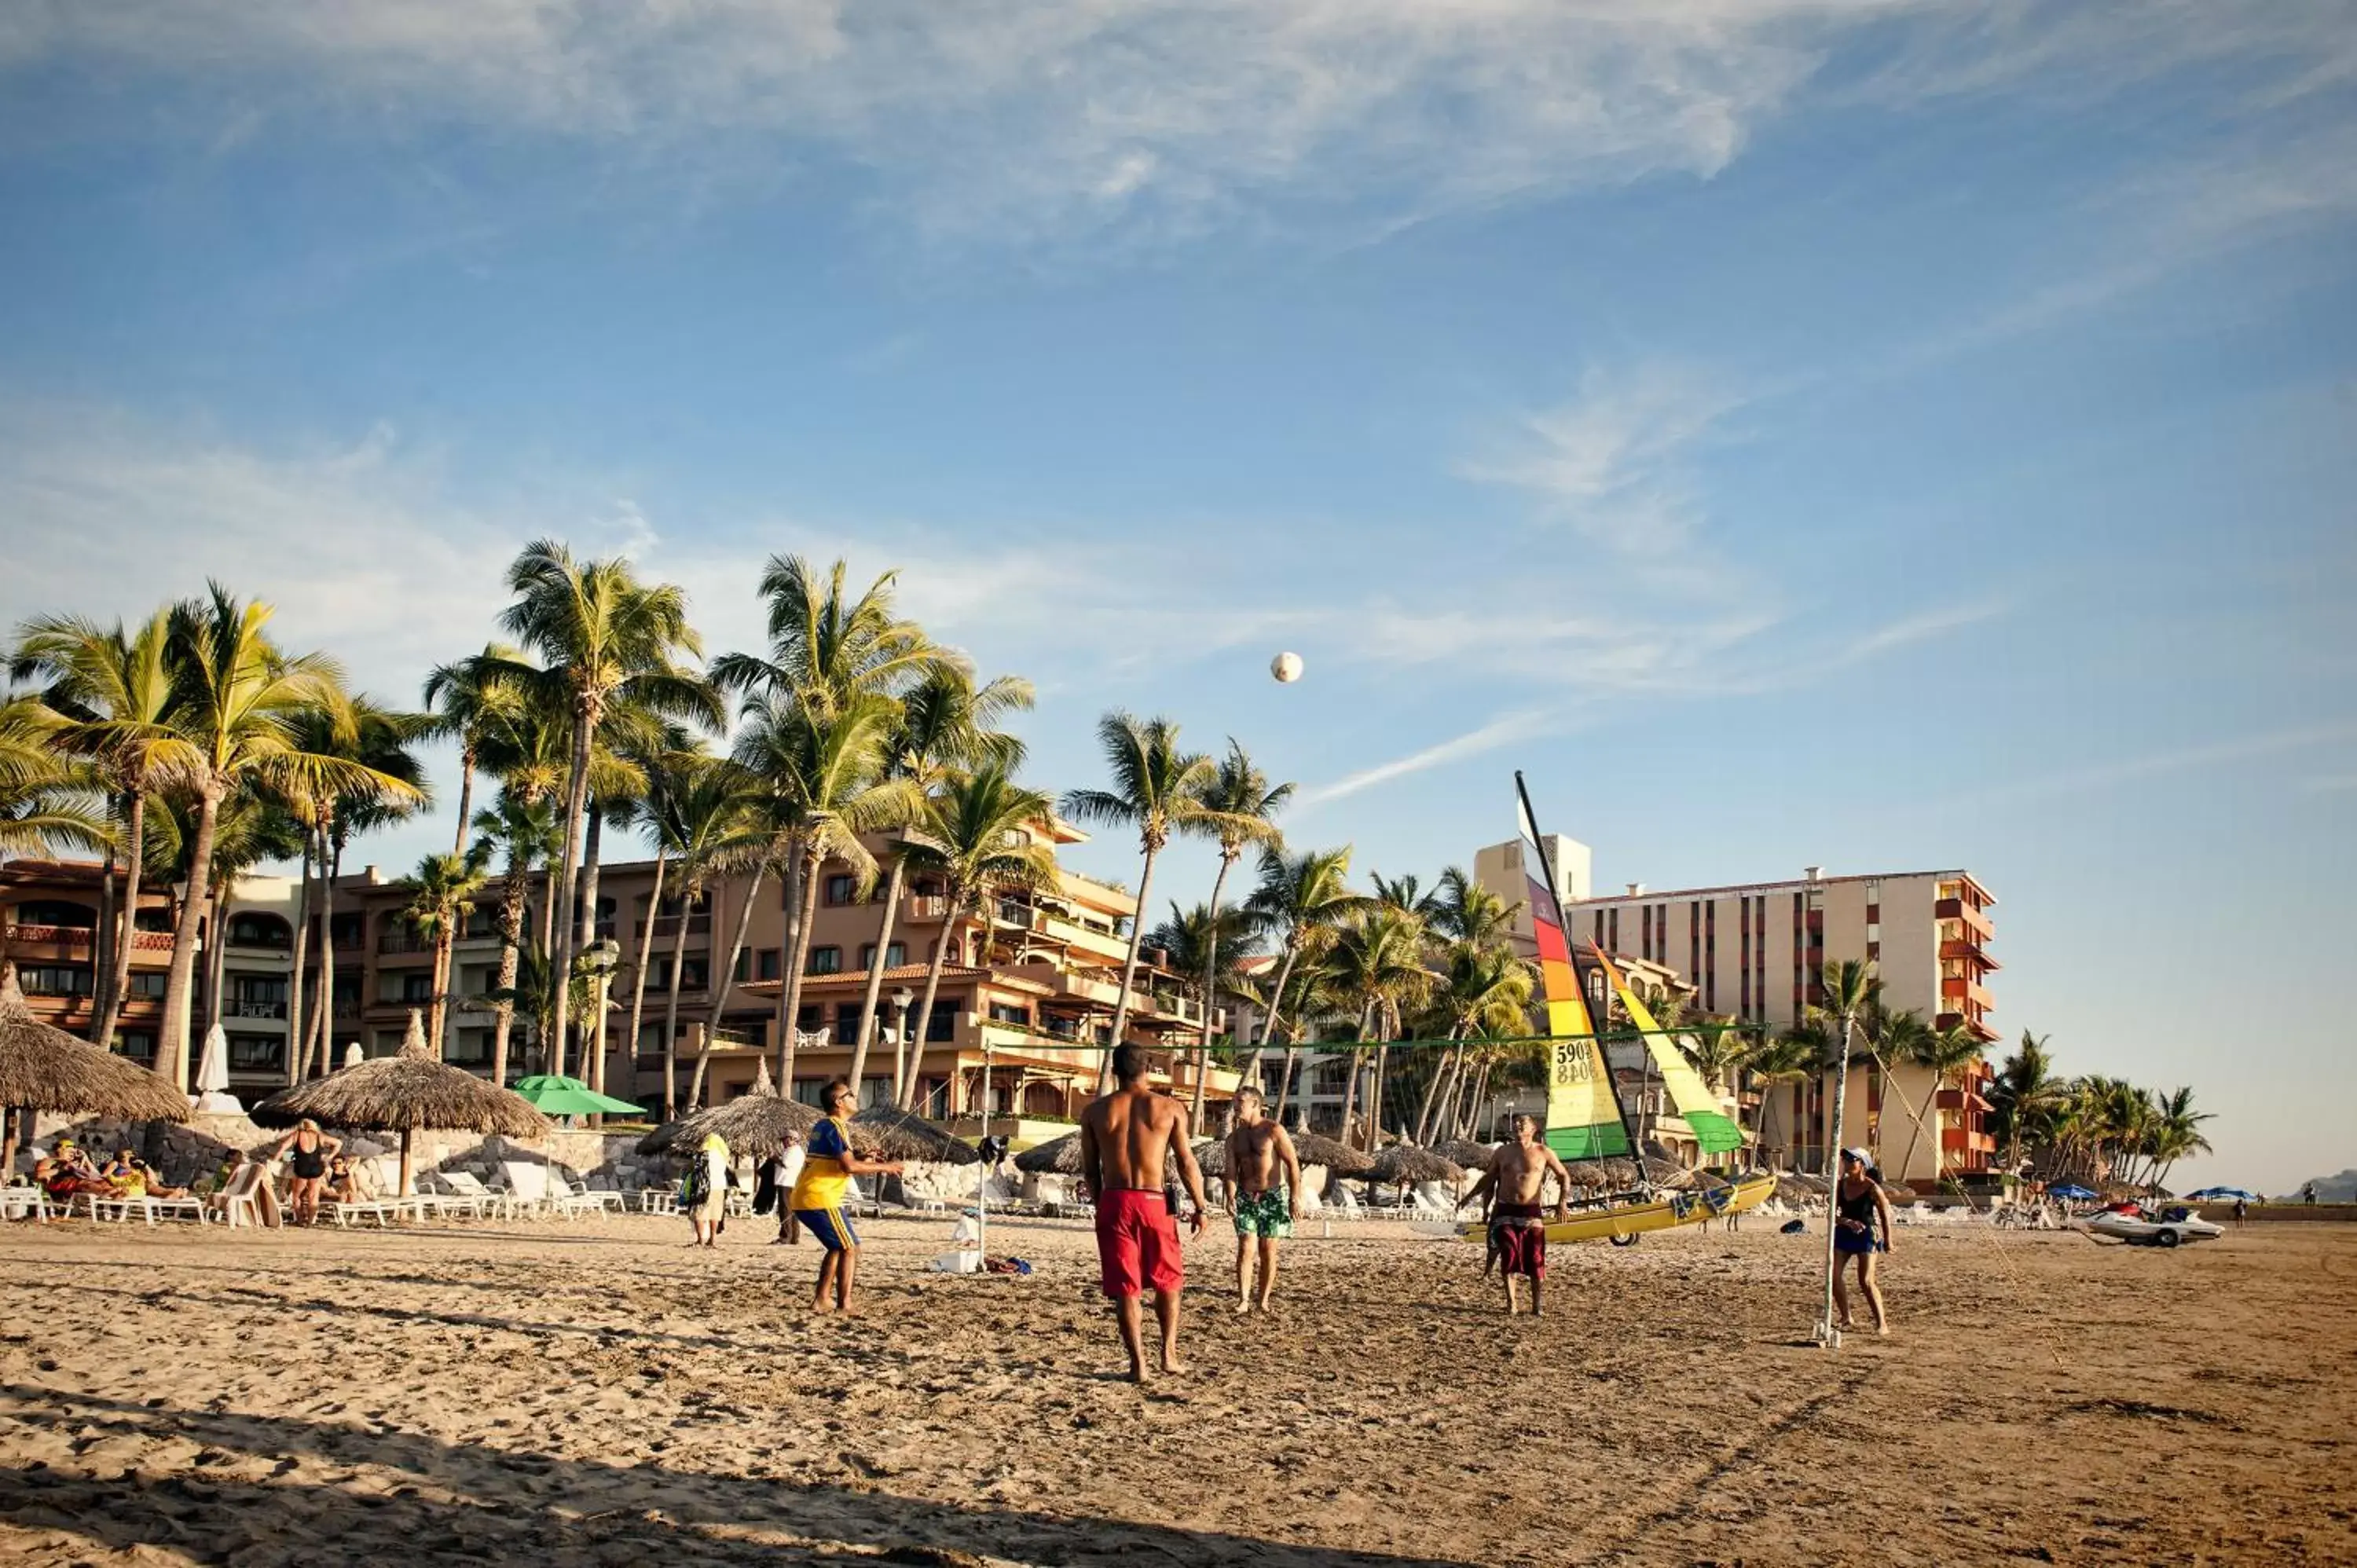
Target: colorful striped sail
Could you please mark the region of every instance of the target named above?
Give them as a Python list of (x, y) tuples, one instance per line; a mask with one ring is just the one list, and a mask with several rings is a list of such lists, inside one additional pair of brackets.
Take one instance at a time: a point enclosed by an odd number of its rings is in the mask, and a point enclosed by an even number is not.
[(1720, 1153), (1740, 1148), (1744, 1140), (1739, 1130), (1668, 1033), (1664, 1032), (1604, 952), (1591, 944), (1597, 961), (1643, 1039), (1651, 1056), (1655, 1074), (1660, 1078), (1676, 1111), (1706, 1153)]
[(1545, 1144), (1564, 1159), (1587, 1159), (1630, 1155), (1631, 1144), (1569, 950), (1564, 918), (1552, 885), (1552, 874), (1518, 775), (1517, 803), (1528, 907), (1532, 918), (1550, 1037)]

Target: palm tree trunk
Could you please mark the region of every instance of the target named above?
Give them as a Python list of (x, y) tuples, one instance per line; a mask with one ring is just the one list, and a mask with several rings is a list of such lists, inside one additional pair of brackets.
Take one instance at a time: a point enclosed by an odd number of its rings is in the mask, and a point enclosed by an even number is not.
[(1200, 1136), (1201, 1131), (1211, 1035), (1211, 1015), (1217, 962), (1220, 909), (1224, 882), (1237, 857), (1223, 851), (1220, 869), (1216, 876), (1210, 907), (1211, 914), (1206, 954), (1201, 1001), (1203, 1018), (1196, 1062), (1196, 1075), (1190, 1109), (1189, 1137)]
[(511, 857), (501, 901), (500, 926), (502, 940), (497, 984), (504, 998), (497, 1005), (493, 1047), (491, 1082), (503, 1088), (506, 1083), (511, 1030), (515, 1011), (514, 989), (519, 967), (519, 953), (525, 907), (527, 871), (516, 857)]
[[(92, 1003), (92, 1041), (105, 1049), (108, 1038), (107, 1033), (96, 1025), (113, 1012), (112, 989), (113, 981), (113, 945), (116, 923), (116, 875), (119, 852), (116, 843), (108, 843), (99, 889), (100, 907), (93, 934), (92, 972), (94, 977)], [(116, 798), (110, 796), (110, 805), (116, 805)]]
[[(335, 885), (340, 870), (341, 843), (332, 832), (330, 822), (324, 817), (318, 830), (321, 873), (321, 907), (323, 983), (316, 1018), (314, 1050), (307, 1054), (306, 1071), (323, 1076), (334, 1069), (332, 1029), (336, 962), (333, 929)], [(368, 934), (364, 917), (360, 932), (364, 953)]]
[[(1414, 1127), (1414, 1141), (1420, 1146), (1426, 1144), (1430, 1132), (1435, 1111), (1441, 1099), (1441, 1090), (1451, 1076), (1461, 1056), (1462, 1050), (1460, 1047), (1447, 1053), (1426, 1087)], [(1452, 1025), (1449, 1038), (1455, 1040), (1460, 1026)]]
[(111, 1048), (112, 1038), (127, 990), (131, 958), (137, 942), (137, 917), (144, 844), (144, 822), (146, 799), (145, 790), (135, 789), (129, 796), (124, 897), (106, 1007), (92, 1037), (103, 1048)]
[(1361, 1075), (1361, 1059), (1355, 1047), (1364, 1041), (1370, 1026), (1369, 1018), (1374, 1004), (1371, 1000), (1363, 1004), (1352, 1049), (1349, 1053), (1350, 1067), (1346, 1076), (1345, 1097), (1340, 1112), (1340, 1122), (1336, 1137), (1347, 1146), (1351, 1144), (1351, 1126), (1358, 1098), (1358, 1090)]
[[(675, 1034), (683, 979), (684, 946), (688, 924), (689, 898), (683, 897), (673, 944), (667, 983), (663, 1036), (663, 1087), (665, 1121), (674, 1120), (677, 1115)], [(653, 922), (651, 916), (650, 932)]]
[(1493, 1061), (1484, 1058), (1473, 1087), (1473, 1093), (1463, 1107), (1458, 1137), (1470, 1139), (1480, 1128), (1479, 1122), (1481, 1109), (1488, 1098), (1488, 1087), (1494, 1067)]
[(695, 1073), (686, 1101), (691, 1108), (700, 1103), (705, 1060), (710, 1037), (719, 1030), (734, 982), (736, 969), (743, 949), (766, 866), (758, 863), (753, 867), (732, 937), (726, 965), (720, 972), (706, 1020), (705, 1048), (700, 1051)]
[[(638, 1056), (644, 990), (655, 925), (660, 913), (666, 866), (665, 846), (658, 834), (654, 875), (646, 921), (641, 930), (634, 967), (630, 1006), (623, 1049), (625, 1059), (631, 1064), (630, 1089), (635, 1097)], [(664, 1121), (672, 1120), (675, 1103), (675, 1077), (672, 1029), (667, 1026), (664, 1036)], [(688, 900), (683, 898), (681, 924), (684, 929)]]
[(476, 754), (472, 743), (461, 746), (461, 790), (457, 804), (457, 822), (452, 851), (454, 854), (464, 854), (471, 812), (471, 803), (476, 770)]
[(234, 890), (234, 878), (225, 877), (216, 881), (210, 890), (210, 899), (211, 913), (208, 927), (209, 950), (204, 993), (205, 1033), (223, 1022), (224, 1011), (225, 970), (227, 941), (228, 907)]
[(302, 1037), (306, 1021), (303, 1007), (312, 898), (312, 838), (307, 831), (304, 837), (286, 1008), (286, 1046), (285, 1065), (289, 1087), (300, 1083)]
[(685, 1105), (692, 1110), (698, 1105), (703, 1093), (715, 1032), (709, 1026), (697, 1024), (698, 1036), (691, 1084)]
[(198, 827), (188, 863), (196, 869), (188, 879), (188, 891), (176, 921), (157, 1066), (185, 1093), (188, 1078), (189, 1032), (193, 1014), (197, 931), (204, 918), (209, 887), (202, 868), (210, 863), (220, 797), (219, 786), (210, 784), (200, 791)]
[(573, 948), (571, 911), (574, 906), (581, 852), (582, 822), (586, 808), (592, 739), (596, 715), (589, 701), (576, 702), (573, 728), (573, 750), (566, 795), (566, 816), (559, 886), (551, 901), (559, 914), (554, 922), (554, 949), (547, 953), (554, 980), (555, 998), (546, 1049), (548, 1073), (562, 1074), (565, 1064), (570, 999), (570, 973)]
[(798, 863), (800, 882), (797, 918), (788, 957), (789, 967), (781, 988), (780, 1012), (780, 1034), (778, 1079), (781, 1096), (792, 1098), (792, 1077), (798, 1046), (800, 998), (819, 888), (821, 860), (814, 847), (802, 850)]
[(448, 910), (436, 925), (433, 960), (433, 998), (428, 1044), (434, 1060), (442, 1061), (444, 1043), (451, 954), (455, 938), (451, 926), (457, 913)]
[[(875, 953), (869, 966), (850, 1073), (855, 1089), (863, 1081), (879, 1002), (884, 972), (888, 964), (890, 946), (905, 878), (904, 855), (895, 855), (890, 868)], [(896, 1103), (899, 1084), (895, 1080)]]
[[(1150, 843), (1145, 846), (1137, 906), (1124, 966), (1112, 1031), (1112, 1047), (1118, 1048), (1125, 1041), (1130, 998), (1149, 904), (1152, 874), (1157, 850)], [(1100, 1072), (1099, 1096), (1110, 1095), (1115, 1086), (1108, 1052), (1105, 1067)]]
[[(593, 798), (589, 802), (585, 829), (579, 901), (581, 909), (575, 949), (576, 957), (587, 952), (597, 940), (602, 819), (601, 802)], [(603, 985), (592, 984), (591, 1015), (580, 1022), (575, 1033), (575, 1054), (578, 1062), (576, 1076), (595, 1090), (602, 1090), (607, 1054)]]
[[(924, 1051), (930, 1036), (930, 1023), (951, 941), (959, 935), (966, 903), (962, 889), (949, 887), (948, 907), (939, 940), (931, 959), (912, 1040), (903, 1038), (896, 1057), (896, 1093), (900, 1109), (911, 1110)], [(903, 1019), (903, 1033), (909, 1034), (908, 1020)]]

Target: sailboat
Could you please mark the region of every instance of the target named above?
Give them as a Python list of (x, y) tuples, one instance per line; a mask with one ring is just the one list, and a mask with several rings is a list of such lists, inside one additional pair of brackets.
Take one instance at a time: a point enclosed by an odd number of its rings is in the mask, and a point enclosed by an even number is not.
[[(1637, 1188), (1579, 1208), (1544, 1228), (1549, 1243), (1604, 1240), (1626, 1245), (1639, 1235), (1742, 1212), (1763, 1203), (1773, 1191), (1773, 1177), (1763, 1173), (1687, 1190), (1657, 1192), (1646, 1178), (1637, 1140), (1618, 1093), (1576, 969), (1554, 873), (1519, 771), (1515, 781), (1526, 890), (1547, 1018), (1549, 1073), (1544, 1143), (1564, 1161), (1631, 1156), (1639, 1174)], [(1635, 1025), (1668, 1095), (1706, 1154), (1740, 1148), (1741, 1132), (1600, 949), (1591, 944), (1590, 951)], [(1472, 1223), (1458, 1233), (1486, 1242), (1487, 1227)]]

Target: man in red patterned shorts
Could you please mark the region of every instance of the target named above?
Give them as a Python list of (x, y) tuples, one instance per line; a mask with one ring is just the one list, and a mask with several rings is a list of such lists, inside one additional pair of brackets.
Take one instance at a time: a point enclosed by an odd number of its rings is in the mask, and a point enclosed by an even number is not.
[(1529, 1114), (1519, 1114), (1512, 1120), (1513, 1140), (1497, 1149), (1476, 1195), (1486, 1187), (1492, 1195), (1488, 1231), (1492, 1251), (1501, 1263), (1510, 1316), (1520, 1311), (1514, 1285), (1517, 1275), (1530, 1280), (1532, 1316), (1543, 1314), (1543, 1284), (1545, 1269), (1545, 1240), (1543, 1193), (1544, 1178), (1552, 1173), (1557, 1182), (1556, 1219), (1568, 1219), (1568, 1174), (1559, 1158), (1539, 1140), (1537, 1120)]
[(1201, 1235), (1208, 1208), (1199, 1168), (1187, 1141), (1185, 1111), (1175, 1099), (1154, 1094), (1143, 1081), (1148, 1064), (1144, 1048), (1124, 1042), (1112, 1054), (1117, 1091), (1092, 1102), (1081, 1121), (1081, 1174), (1096, 1208), (1096, 1232), (1103, 1292), (1114, 1301), (1134, 1381), (1146, 1381), (1139, 1294), (1150, 1287), (1161, 1337), (1161, 1370), (1183, 1373), (1178, 1349), (1184, 1255), (1164, 1189), (1166, 1159), (1174, 1156), (1194, 1208), (1191, 1234)]

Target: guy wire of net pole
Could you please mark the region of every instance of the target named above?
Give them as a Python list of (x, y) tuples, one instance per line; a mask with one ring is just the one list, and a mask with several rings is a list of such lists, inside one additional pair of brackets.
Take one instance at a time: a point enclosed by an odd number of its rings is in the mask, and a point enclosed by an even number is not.
[[(1900, 1099), (1913, 1122), (1920, 1125), (1921, 1119), (1914, 1101), (1903, 1090), (1878, 1047), (1868, 1046), (1867, 1054), (1881, 1071), (1886, 1087)], [(2026, 1295), (2030, 1289), (1998, 1234), (1999, 1228), (1993, 1223), (1986, 1228), (1995, 1245), (1995, 1253), (2017, 1291)], [(2034, 1326), (2059, 1370), (2068, 1369), (2050, 1326), (2050, 1317), (2038, 1320)], [(1952, 1190), (1953, 1195), (1969, 1202), (1970, 1197), (1958, 1178), (1943, 1175), (1934, 1181), (1937, 1189)], [(1839, 1178), (1837, 1174), (1828, 1187), (1827, 1224), (1832, 1225), (1838, 1198)], [(1935, 1144), (1934, 1163), (1944, 1164)]]

